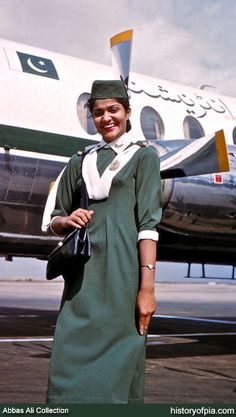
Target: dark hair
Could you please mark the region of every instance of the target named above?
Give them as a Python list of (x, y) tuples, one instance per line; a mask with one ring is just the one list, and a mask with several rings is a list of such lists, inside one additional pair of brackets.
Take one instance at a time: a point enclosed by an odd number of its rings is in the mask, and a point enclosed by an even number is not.
[[(124, 107), (125, 111), (127, 111), (130, 109), (130, 105), (129, 100), (128, 98), (113, 98)], [(95, 103), (96, 99), (88, 99), (87, 103), (87, 107), (89, 110), (92, 117), (93, 110)], [(130, 120), (128, 119), (126, 123), (126, 132), (129, 132), (131, 129), (132, 128)]]

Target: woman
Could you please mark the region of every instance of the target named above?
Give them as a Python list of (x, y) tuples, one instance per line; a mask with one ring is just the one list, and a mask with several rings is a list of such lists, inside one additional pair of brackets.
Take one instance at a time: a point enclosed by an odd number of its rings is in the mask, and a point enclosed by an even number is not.
[(75, 154), (70, 160), (60, 182), (57, 197), (56, 207), (52, 215), (51, 227), (56, 234), (64, 235), (70, 227), (80, 227), (89, 224), (92, 246), (92, 256), (80, 274), (65, 287), (61, 308), (56, 328), (49, 375), (48, 402), (71, 403), (143, 403), (145, 346), (146, 334), (151, 317), (156, 308), (154, 289), (157, 232), (156, 227), (161, 217), (161, 185), (159, 171), (159, 160), (155, 150), (143, 142), (137, 142), (130, 133), (125, 133), (131, 128), (129, 119), (131, 112), (127, 92), (121, 80), (111, 81), (97, 81), (93, 83), (89, 106), (95, 125), (102, 138), (100, 143), (88, 150), (83, 162), (82, 170), (89, 196), (89, 210), (79, 209), (73, 210), (73, 196), (80, 166), (80, 158)]

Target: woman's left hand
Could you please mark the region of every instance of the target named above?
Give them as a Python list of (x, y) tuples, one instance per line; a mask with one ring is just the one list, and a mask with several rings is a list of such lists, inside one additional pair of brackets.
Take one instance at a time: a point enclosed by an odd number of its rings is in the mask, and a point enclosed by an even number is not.
[(136, 307), (139, 313), (139, 331), (142, 336), (146, 334), (147, 333), (149, 324), (152, 316), (156, 310), (157, 306), (156, 300), (155, 297), (154, 289), (140, 289), (140, 290), (137, 297), (136, 303)]

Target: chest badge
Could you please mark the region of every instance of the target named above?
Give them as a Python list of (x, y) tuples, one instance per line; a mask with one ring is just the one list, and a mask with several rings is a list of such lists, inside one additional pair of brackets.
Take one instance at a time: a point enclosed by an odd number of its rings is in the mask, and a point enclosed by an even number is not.
[(118, 169), (120, 165), (120, 164), (119, 160), (115, 159), (109, 166), (109, 170), (113, 171), (114, 170)]

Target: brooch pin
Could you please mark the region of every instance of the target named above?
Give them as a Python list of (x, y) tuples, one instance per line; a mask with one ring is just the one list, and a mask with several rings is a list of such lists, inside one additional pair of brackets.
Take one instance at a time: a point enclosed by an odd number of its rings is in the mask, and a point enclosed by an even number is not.
[(115, 160), (110, 164), (109, 169), (111, 170), (115, 170), (119, 168), (120, 164), (120, 163), (117, 159)]

